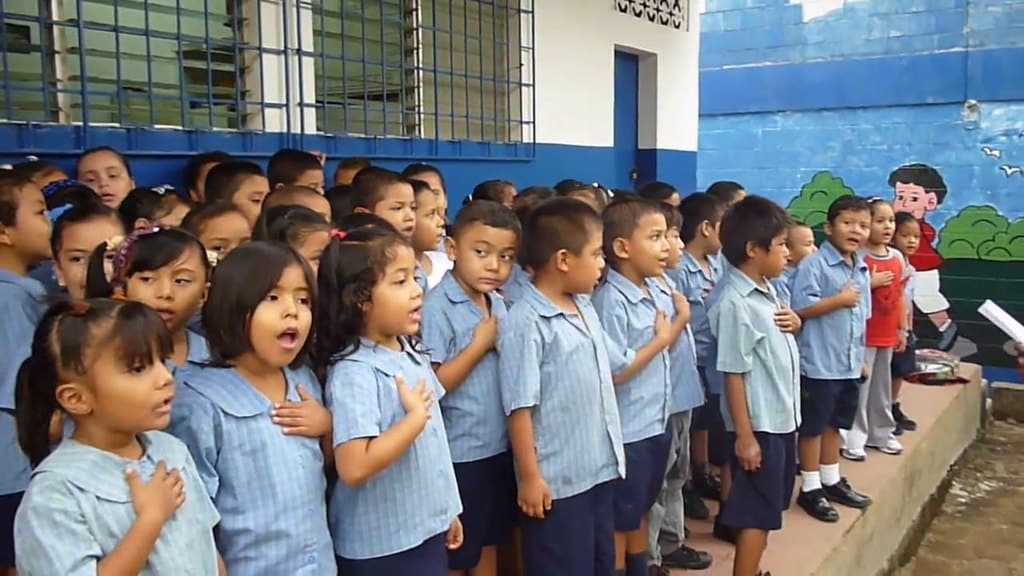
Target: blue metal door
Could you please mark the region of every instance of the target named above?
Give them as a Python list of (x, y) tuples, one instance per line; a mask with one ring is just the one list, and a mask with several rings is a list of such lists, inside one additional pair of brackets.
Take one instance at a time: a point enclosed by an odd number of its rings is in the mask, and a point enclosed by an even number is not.
[(637, 55), (616, 50), (614, 65), (614, 141), (613, 145), (614, 171), (614, 181), (603, 183), (610, 186), (628, 189), (634, 189), (635, 181), (639, 178), (637, 157), (638, 149), (638, 98), (639, 64)]

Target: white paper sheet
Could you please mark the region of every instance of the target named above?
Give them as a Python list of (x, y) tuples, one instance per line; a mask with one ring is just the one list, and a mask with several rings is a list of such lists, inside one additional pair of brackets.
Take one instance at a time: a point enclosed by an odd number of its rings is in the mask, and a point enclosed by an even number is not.
[(1008, 336), (1018, 343), (1024, 343), (1024, 326), (1003, 309), (991, 300), (987, 300), (979, 307), (978, 312), (1003, 331)]

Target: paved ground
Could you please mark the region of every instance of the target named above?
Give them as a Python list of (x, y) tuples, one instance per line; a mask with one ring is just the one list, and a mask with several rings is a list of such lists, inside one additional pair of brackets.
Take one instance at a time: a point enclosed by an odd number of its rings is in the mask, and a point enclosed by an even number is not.
[(938, 515), (929, 529), (915, 558), (899, 572), (899, 576), (1024, 576), (1024, 424), (998, 421), (991, 425), (982, 438), (972, 446), (956, 471), (953, 485)]

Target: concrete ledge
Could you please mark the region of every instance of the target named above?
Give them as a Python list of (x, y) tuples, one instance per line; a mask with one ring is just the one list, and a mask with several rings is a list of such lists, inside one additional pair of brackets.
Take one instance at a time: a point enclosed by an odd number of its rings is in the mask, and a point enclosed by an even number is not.
[[(976, 437), (983, 419), (984, 397), (980, 367), (964, 364), (961, 371), (972, 380), (969, 384), (943, 387), (905, 386), (901, 399), (905, 411), (919, 423), (919, 430), (901, 437), (906, 450), (902, 456), (889, 456), (870, 450), (867, 462), (857, 463), (842, 460), (842, 472), (857, 489), (871, 495), (875, 503), (864, 513), (840, 507), (841, 521), (835, 524), (825, 524), (812, 519), (794, 504), (785, 517), (783, 530), (772, 535), (761, 568), (785, 576), (869, 576), (886, 573), (894, 566), (901, 550), (914, 536), (914, 525), (933, 495), (940, 490), (951, 467)], [(688, 545), (713, 553), (713, 568), (697, 573), (726, 576), (732, 572), (733, 547), (711, 538), (710, 522), (691, 522), (692, 537)]]
[(1015, 420), (1019, 422), (1024, 422), (1024, 385), (1020, 384), (1000, 382), (995, 382), (990, 385), (990, 391), (992, 402), (992, 413), (994, 418), (1001, 420)]

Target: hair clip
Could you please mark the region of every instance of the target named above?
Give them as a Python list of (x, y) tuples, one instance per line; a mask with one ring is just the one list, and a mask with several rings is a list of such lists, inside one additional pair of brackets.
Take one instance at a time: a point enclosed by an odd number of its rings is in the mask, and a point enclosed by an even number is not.
[(64, 189), (72, 187), (84, 187), (88, 188), (88, 185), (80, 181), (72, 179), (64, 179), (60, 180), (54, 181), (44, 186), (42, 190), (44, 197), (49, 197)]
[(125, 240), (125, 236), (121, 235), (116, 235), (107, 239), (104, 243), (107, 251), (114, 251), (118, 250)]
[(220, 260), (220, 257), (218, 253), (210, 250), (205, 250), (205, 254), (211, 268), (215, 268), (218, 264)]
[(874, 196), (866, 198), (866, 203), (871, 204), (878, 202), (885, 201), (884, 197), (878, 196)]
[(87, 300), (71, 300), (68, 312), (71, 316), (82, 317), (90, 311), (91, 305)]
[(150, 188), (159, 195), (163, 196), (169, 193), (174, 194), (176, 190), (172, 185), (168, 184), (164, 184)]
[(51, 221), (56, 222), (68, 211), (74, 207), (72, 203), (68, 203), (48, 210), (48, 214)]
[[(138, 229), (127, 235), (116, 249), (113, 259), (113, 272), (112, 279), (117, 280), (122, 279), (122, 275), (127, 264), (128, 254), (131, 248), (140, 237), (158, 232), (163, 229), (157, 225), (145, 228)], [(108, 250), (111, 249), (108, 243)]]
[(345, 239), (347, 235), (345, 231), (337, 229), (331, 229), (329, 233), (329, 237), (341, 241)]
[(26, 155), (25, 157), (25, 161), (28, 162), (38, 162), (40, 158), (34, 155)]

